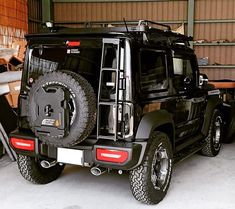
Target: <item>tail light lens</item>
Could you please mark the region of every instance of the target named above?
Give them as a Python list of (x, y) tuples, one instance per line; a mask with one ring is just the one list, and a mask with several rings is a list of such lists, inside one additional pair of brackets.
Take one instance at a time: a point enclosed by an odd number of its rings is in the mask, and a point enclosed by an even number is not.
[(13, 147), (17, 149), (29, 151), (34, 151), (35, 147), (35, 142), (32, 140), (25, 139), (15, 138), (10, 138), (10, 142), (12, 146)]
[(96, 151), (96, 159), (99, 161), (111, 162), (116, 163), (123, 163), (127, 161), (128, 159), (128, 152), (126, 151), (119, 150), (115, 150), (107, 149), (97, 148)]

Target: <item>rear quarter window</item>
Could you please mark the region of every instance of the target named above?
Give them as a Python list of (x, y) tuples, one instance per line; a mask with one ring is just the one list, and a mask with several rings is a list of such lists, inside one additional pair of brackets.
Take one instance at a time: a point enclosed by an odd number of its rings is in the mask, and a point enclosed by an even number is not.
[(144, 49), (140, 51), (141, 63), (141, 74), (140, 76), (141, 90), (145, 92), (160, 91), (167, 89), (168, 85), (167, 78), (166, 57), (165, 53), (159, 51), (153, 50), (148, 50)]

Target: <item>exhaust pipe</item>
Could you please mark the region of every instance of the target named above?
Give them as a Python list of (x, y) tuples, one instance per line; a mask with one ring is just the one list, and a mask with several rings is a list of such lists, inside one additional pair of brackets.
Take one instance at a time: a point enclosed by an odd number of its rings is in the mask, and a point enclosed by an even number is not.
[(95, 176), (99, 176), (105, 173), (107, 170), (106, 168), (102, 168), (97, 166), (93, 167), (92, 167), (90, 171), (91, 171), (91, 173)]
[(57, 161), (55, 160), (50, 162), (45, 160), (42, 160), (40, 163), (40, 164), (42, 167), (47, 169), (56, 165)]

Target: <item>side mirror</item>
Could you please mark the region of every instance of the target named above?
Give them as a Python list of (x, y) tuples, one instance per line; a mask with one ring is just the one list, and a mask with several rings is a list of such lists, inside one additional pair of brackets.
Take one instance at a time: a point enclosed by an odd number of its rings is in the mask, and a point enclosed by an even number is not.
[(207, 84), (208, 82), (208, 78), (206, 74), (200, 74), (199, 77), (199, 86), (202, 86)]

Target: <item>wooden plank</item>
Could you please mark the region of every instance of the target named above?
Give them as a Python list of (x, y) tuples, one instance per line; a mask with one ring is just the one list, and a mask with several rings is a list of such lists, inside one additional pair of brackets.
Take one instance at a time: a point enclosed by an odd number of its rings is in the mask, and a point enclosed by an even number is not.
[(215, 86), (216, 88), (221, 89), (231, 89), (235, 88), (235, 82), (234, 81), (228, 82), (215, 81), (213, 82), (209, 82), (209, 84), (211, 84)]

